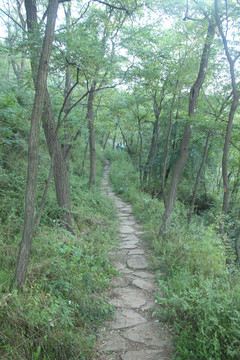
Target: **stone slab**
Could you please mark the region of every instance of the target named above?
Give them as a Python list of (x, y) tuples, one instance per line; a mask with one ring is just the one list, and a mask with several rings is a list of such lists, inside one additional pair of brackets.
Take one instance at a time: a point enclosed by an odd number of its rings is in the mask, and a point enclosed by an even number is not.
[(133, 234), (125, 235), (125, 234), (121, 236), (123, 242), (124, 241), (134, 241), (138, 242), (139, 240), (139, 238)]
[(141, 278), (146, 279), (153, 279), (156, 277), (152, 274), (144, 271), (134, 271), (134, 275), (135, 275)]
[(140, 290), (131, 288), (132, 287), (127, 287), (123, 288), (117, 288), (113, 289), (113, 294), (114, 298), (109, 301), (112, 304), (117, 307), (124, 308), (130, 308), (135, 309), (139, 308), (145, 304), (147, 300), (146, 296)]
[(133, 274), (133, 271), (127, 268), (126, 268), (122, 270), (122, 273), (125, 274)]
[(119, 229), (119, 232), (122, 234), (130, 234), (134, 232), (134, 229), (130, 226), (125, 225), (121, 225)]
[(136, 231), (136, 235), (144, 235), (146, 233), (143, 231), (138, 231), (140, 230)]
[(138, 244), (138, 240), (128, 240), (130, 241), (126, 240), (128, 241), (123, 240), (119, 243), (121, 244), (125, 245), (123, 244), (132, 245), (137, 245)]
[(118, 244), (120, 245), (118, 246), (122, 249), (133, 249), (137, 248), (137, 244), (129, 244), (125, 242), (125, 243)]
[(127, 310), (123, 309), (125, 310), (119, 311), (116, 314), (116, 318), (110, 324), (111, 328), (114, 329), (121, 329), (128, 328), (147, 322), (147, 320), (139, 314), (136, 312), (132, 310)]
[(134, 327), (129, 329), (124, 333), (124, 337), (129, 340), (139, 343), (141, 343), (147, 346), (155, 346), (160, 348), (166, 346), (167, 339), (169, 335), (163, 326), (161, 327), (159, 323), (149, 322), (151, 323), (145, 323)]
[(111, 332), (102, 342), (102, 350), (109, 352), (112, 351), (121, 351), (126, 348), (126, 341), (123, 337), (122, 338), (118, 332)]
[(148, 281), (141, 279), (136, 279), (131, 283), (135, 286), (140, 289), (145, 290), (151, 292), (149, 291), (153, 291), (154, 287), (152, 282), (149, 279)]
[(134, 351), (129, 351), (121, 356), (121, 360), (163, 360), (162, 356), (161, 358), (162, 352), (163, 351), (155, 350), (146, 350), (142, 349), (144, 350)]
[(128, 254), (131, 255), (141, 255), (145, 254), (145, 251), (142, 249), (136, 248), (138, 249), (130, 250)]
[(149, 266), (148, 265), (147, 261), (145, 257), (141, 255), (132, 255), (127, 259), (127, 263), (128, 267), (135, 269), (145, 269)]
[(111, 286), (114, 287), (124, 287), (128, 285), (128, 281), (124, 279), (121, 277), (116, 277), (118, 278), (114, 278), (111, 282)]
[(125, 217), (124, 219), (119, 220), (124, 224), (124, 225), (133, 227), (135, 225), (135, 221), (126, 219)]
[(119, 262), (117, 262), (113, 264), (114, 268), (116, 271), (120, 271), (124, 269), (126, 266), (123, 264)]
[(153, 310), (154, 306), (156, 305), (154, 300), (150, 299), (152, 300), (148, 300), (146, 303), (146, 304), (140, 309), (144, 311)]

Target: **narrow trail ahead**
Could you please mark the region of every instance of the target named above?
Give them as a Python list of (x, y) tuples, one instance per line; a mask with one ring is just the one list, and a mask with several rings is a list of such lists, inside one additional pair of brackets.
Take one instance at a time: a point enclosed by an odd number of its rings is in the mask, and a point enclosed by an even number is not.
[(134, 217), (131, 205), (124, 202), (114, 194), (109, 183), (109, 172), (110, 164), (106, 163), (104, 171), (104, 176), (102, 186), (102, 192), (109, 197), (114, 200), (120, 222), (119, 233), (119, 248), (113, 256), (113, 267), (122, 274), (112, 280), (109, 296), (109, 302), (117, 307), (114, 319), (104, 328), (100, 331), (97, 353), (95, 357), (96, 360), (171, 360), (172, 351), (171, 334), (163, 322), (156, 323), (151, 310), (154, 305), (153, 291), (155, 286), (153, 274), (148, 271), (147, 250), (140, 237), (144, 234)]

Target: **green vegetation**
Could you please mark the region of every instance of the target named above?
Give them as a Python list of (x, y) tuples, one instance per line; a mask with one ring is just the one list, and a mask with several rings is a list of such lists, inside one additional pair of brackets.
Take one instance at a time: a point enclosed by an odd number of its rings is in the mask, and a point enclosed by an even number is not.
[[(77, 232), (74, 236), (62, 228), (58, 222), (59, 210), (54, 202), (54, 188), (51, 189), (42, 219), (42, 224), (34, 240), (29, 267), (27, 283), (22, 292), (12, 288), (17, 251), (21, 234), (22, 221), (20, 216), (24, 197), (24, 193), (22, 177), (26, 167), (26, 162), (21, 153), (16, 152), (8, 155), (13, 157), (12, 163), (13, 167), (1, 175), (4, 193), (2, 193), (1, 210), (2, 217), (0, 247), (1, 245), (0, 279), (1, 291), (0, 296), (1, 302), (0, 310), (1, 334), (0, 358), (5, 360), (20, 359), (90, 359), (96, 339), (96, 330), (112, 313), (112, 308), (107, 302), (105, 292), (109, 284), (109, 279), (116, 272), (110, 266), (108, 253), (116, 243), (116, 221), (113, 206), (110, 201), (100, 194), (99, 190), (93, 191), (89, 189), (86, 176), (79, 178), (78, 172), (81, 165), (81, 161), (69, 163), (72, 169), (71, 186), (73, 191), (74, 215)], [(41, 181), (47, 173), (47, 156), (43, 156)], [(100, 182), (102, 173), (102, 159), (98, 159), (98, 182)], [(79, 158), (79, 152), (73, 151), (72, 159)], [(8, 181), (4, 181), (4, 174), (8, 176)]]
[(156, 319), (165, 319), (168, 323), (173, 325), (175, 337), (176, 353), (174, 359), (196, 360), (205, 359), (224, 360), (239, 359), (240, 341), (240, 274), (237, 269), (227, 269), (225, 264), (226, 258), (222, 240), (214, 224), (205, 224), (203, 218), (195, 215), (189, 226), (187, 222), (187, 207), (178, 201), (171, 219), (171, 223), (163, 238), (159, 238), (158, 234), (164, 209), (163, 203), (140, 191), (135, 169), (125, 154), (108, 153), (108, 157), (112, 158), (111, 177), (114, 189), (125, 199), (132, 202), (135, 214), (144, 225), (147, 234), (146, 239), (152, 249), (152, 268), (156, 274), (159, 290), (155, 294), (157, 306), (155, 311)]

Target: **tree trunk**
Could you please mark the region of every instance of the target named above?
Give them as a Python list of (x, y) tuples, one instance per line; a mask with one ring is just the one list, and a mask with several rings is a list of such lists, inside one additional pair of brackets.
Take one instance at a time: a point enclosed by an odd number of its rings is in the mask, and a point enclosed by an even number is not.
[(196, 177), (193, 193), (190, 209), (188, 217), (188, 223), (190, 224), (192, 217), (194, 209), (195, 203), (197, 196), (198, 188), (201, 175), (203, 168), (205, 164), (206, 159), (209, 145), (210, 138), (212, 134), (212, 130), (211, 129), (208, 133), (205, 144), (204, 151), (201, 163)]
[(107, 133), (107, 135), (103, 145), (103, 149), (105, 149), (110, 135), (110, 133)]
[(112, 150), (115, 150), (116, 134), (114, 134), (113, 142), (112, 146)]
[(54, 119), (54, 115), (52, 111), (51, 100), (48, 92), (46, 92), (45, 103), (45, 107), (42, 118), (42, 122), (45, 135), (49, 152), (51, 157), (54, 156), (54, 177), (56, 193), (58, 206), (62, 209), (62, 220), (64, 225), (68, 230), (72, 232), (74, 231), (73, 218), (71, 210), (71, 204), (70, 189), (68, 179), (68, 174), (63, 152), (60, 140), (57, 134), (57, 128)]
[[(65, 121), (63, 125), (64, 125), (64, 137), (63, 152), (66, 164), (67, 170), (69, 170), (69, 150), (68, 152), (69, 146), (69, 141), (71, 137), (68, 132), (68, 127), (66, 121)], [(66, 71), (65, 80), (64, 99), (67, 96), (71, 88), (71, 74), (68, 68)], [(66, 114), (68, 112), (70, 107), (71, 107), (71, 98), (72, 97), (68, 96), (65, 106), (64, 110)]]
[(222, 39), (223, 44), (225, 52), (229, 66), (230, 73), (232, 86), (233, 100), (228, 117), (228, 121), (225, 138), (223, 154), (222, 161), (222, 173), (224, 190), (222, 211), (223, 215), (223, 221), (220, 225), (220, 231), (222, 235), (225, 246), (227, 257), (227, 262), (229, 265), (232, 261), (232, 249), (231, 242), (228, 237), (225, 233), (224, 224), (225, 226), (225, 218), (228, 211), (229, 195), (229, 184), (228, 171), (227, 167), (228, 165), (228, 156), (232, 126), (234, 118), (235, 113), (239, 102), (240, 94), (237, 88), (235, 70), (235, 60), (233, 60), (230, 54), (226, 37), (223, 31), (221, 21), (220, 23), (218, 8), (218, 0), (215, 0), (215, 17), (219, 32)]
[[(46, 90), (44, 110), (42, 116), (42, 122), (45, 135), (50, 156), (54, 156), (54, 175), (56, 195), (58, 206), (62, 208), (62, 218), (63, 222), (66, 226), (66, 228), (73, 232), (73, 217), (71, 211), (71, 206), (70, 189), (68, 181), (67, 172), (63, 151), (57, 132), (57, 128), (55, 122), (50, 97), (48, 91)], [(25, 4), (27, 17), (27, 22), (28, 32), (31, 41), (31, 37), (37, 29), (37, 10), (35, 1), (31, 0), (25, 0)], [(31, 66), (34, 83), (36, 90), (36, 78), (38, 66), (37, 59), (39, 54), (31, 47), (30, 57), (31, 59)]]
[(91, 87), (91, 90), (88, 97), (88, 106), (87, 115), (86, 117), (88, 121), (89, 135), (89, 139), (90, 159), (90, 172), (89, 183), (92, 188), (95, 186), (95, 171), (96, 173), (95, 166), (95, 137), (94, 118), (93, 103), (95, 94), (94, 89), (95, 91), (96, 81), (93, 81), (93, 83)]
[(44, 192), (42, 198), (41, 203), (38, 214), (36, 220), (36, 224), (35, 227), (37, 232), (40, 224), (40, 223), (44, 207), (46, 202), (48, 190), (50, 186), (53, 172), (53, 157), (51, 160), (51, 164), (48, 178), (47, 182), (45, 186)]
[(140, 182), (140, 188), (142, 188), (143, 182), (142, 165), (142, 151), (143, 143), (141, 127), (141, 121), (139, 117), (138, 118), (138, 132), (140, 141), (139, 158), (139, 166)]
[(162, 194), (165, 206), (166, 204), (166, 200), (165, 187), (165, 183), (167, 166), (169, 149), (170, 142), (172, 130), (173, 122), (173, 109), (177, 92), (179, 80), (177, 80), (176, 85), (176, 90), (173, 97), (170, 110), (170, 117), (168, 134), (167, 139), (166, 148), (166, 152), (164, 162), (162, 177)]
[(85, 162), (86, 157), (88, 148), (89, 140), (88, 140), (85, 147), (84, 154), (82, 161), (81, 174), (80, 172), (81, 176), (83, 176), (84, 172), (84, 168)]
[(147, 182), (148, 175), (150, 166), (151, 160), (153, 156), (153, 152), (155, 141), (156, 137), (157, 139), (158, 125), (158, 119), (156, 119), (154, 123), (150, 148), (149, 150), (147, 159), (144, 167), (143, 178), (143, 184), (146, 184)]
[[(166, 203), (165, 211), (163, 216), (161, 228), (159, 234), (160, 237), (166, 230), (167, 226), (167, 222), (174, 208), (178, 187), (181, 176), (188, 157), (188, 151), (189, 143), (191, 135), (191, 128), (189, 123), (187, 120), (185, 127), (181, 146), (180, 155), (178, 160), (174, 168), (171, 182)], [(209, 24), (207, 32), (207, 36), (203, 50), (201, 58), (200, 67), (197, 78), (195, 82), (190, 91), (189, 102), (189, 107), (188, 116), (191, 117), (195, 116), (196, 114), (198, 102), (199, 92), (203, 84), (207, 70), (209, 56), (210, 54), (210, 48), (214, 38), (215, 30), (215, 24), (209, 20)]]
[(159, 133), (159, 117), (160, 111), (159, 114), (156, 114), (155, 128), (155, 132), (153, 140), (152, 149), (149, 163), (148, 180), (148, 192), (150, 191), (151, 183), (152, 173), (153, 165), (157, 150), (157, 146)]
[[(28, 168), (25, 206), (24, 225), (22, 239), (19, 250), (15, 274), (15, 282), (18, 288), (19, 288), (25, 283), (29, 258), (33, 235), (34, 225), (34, 219), (38, 174), (39, 141), (41, 120), (47, 85), (47, 78), (50, 58), (54, 34), (55, 23), (57, 14), (58, 4), (58, 0), (51, 0), (49, 3), (47, 17), (47, 22), (39, 64), (36, 82), (36, 89), (32, 114), (28, 154)], [(27, 7), (27, 0), (25, 5)]]

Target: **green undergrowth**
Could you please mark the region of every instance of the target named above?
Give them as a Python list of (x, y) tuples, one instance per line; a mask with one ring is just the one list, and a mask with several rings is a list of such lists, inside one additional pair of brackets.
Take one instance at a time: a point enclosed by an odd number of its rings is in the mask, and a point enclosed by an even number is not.
[[(87, 178), (87, 170), (89, 166), (86, 162), (86, 176), (79, 176), (79, 170), (81, 163), (81, 155), (76, 151), (71, 155), (74, 161), (70, 163), (71, 174), (70, 178), (76, 235), (72, 235), (61, 227), (58, 217), (59, 211), (55, 202), (54, 186), (51, 187), (41, 224), (33, 242), (26, 285), (21, 292), (12, 288), (18, 246), (21, 239), (22, 221), (15, 215), (19, 229), (11, 230), (11, 220), (5, 213), (1, 225), (0, 245), (1, 249), (0, 260), (0, 358), (6, 360), (39, 360), (80, 360), (91, 359), (94, 350), (97, 328), (112, 315), (113, 307), (107, 303), (106, 292), (111, 276), (116, 273), (109, 263), (109, 252), (117, 243), (116, 233), (117, 219), (115, 218), (113, 204), (100, 193), (98, 187), (93, 191), (89, 189)], [(101, 153), (97, 160), (98, 165), (97, 184), (101, 181), (103, 158)], [(18, 199), (11, 197), (10, 201), (21, 209)], [(19, 184), (21, 190), (20, 199), (23, 203), (24, 189)], [(9, 195), (12, 185), (6, 183), (6, 189)], [(47, 171), (40, 174), (40, 180), (47, 176)], [(43, 167), (46, 157), (42, 155)], [(20, 177), (21, 172), (16, 171)], [(78, 155), (80, 160), (76, 161)]]
[(107, 157), (111, 159), (111, 179), (114, 189), (126, 200), (132, 203), (135, 214), (144, 225), (147, 235), (147, 240), (152, 250), (152, 270), (155, 271), (159, 290), (154, 294), (157, 304), (155, 313), (158, 319), (163, 319), (173, 325), (175, 335), (173, 339), (175, 346), (174, 360), (238, 360), (240, 356), (240, 275), (238, 269), (227, 269), (224, 248), (215, 225), (205, 226), (202, 217), (194, 216), (190, 226), (186, 222), (188, 210), (182, 203), (177, 202), (168, 229), (163, 238), (158, 238), (158, 234), (161, 224), (161, 220), (164, 209), (163, 203), (156, 199), (152, 199), (148, 194), (140, 192), (137, 174), (130, 160), (127, 155), (108, 151)]

